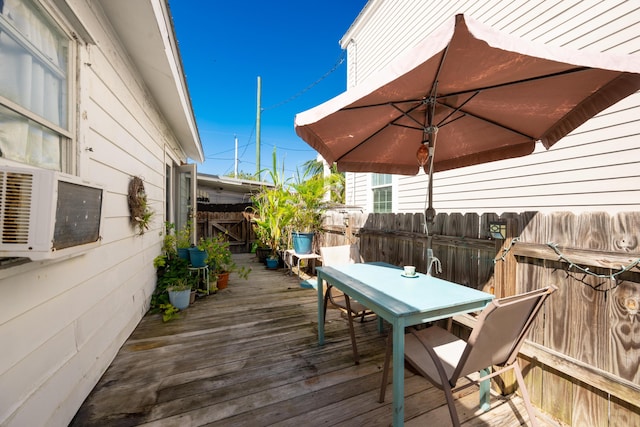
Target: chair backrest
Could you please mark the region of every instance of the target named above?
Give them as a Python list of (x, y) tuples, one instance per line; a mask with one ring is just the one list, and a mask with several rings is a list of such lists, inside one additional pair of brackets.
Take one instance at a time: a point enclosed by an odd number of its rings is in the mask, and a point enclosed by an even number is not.
[(451, 378), (453, 384), (460, 377), (493, 365), (503, 366), (513, 363), (526, 336), (537, 315), (548, 296), (558, 289), (554, 286), (550, 286), (538, 290), (494, 300), (485, 308), (478, 318), (477, 323), (470, 336), (467, 345), (458, 365)]
[(363, 262), (357, 245), (342, 245), (340, 246), (336, 246), (320, 247), (320, 253), (323, 266), (332, 266), (357, 263)]

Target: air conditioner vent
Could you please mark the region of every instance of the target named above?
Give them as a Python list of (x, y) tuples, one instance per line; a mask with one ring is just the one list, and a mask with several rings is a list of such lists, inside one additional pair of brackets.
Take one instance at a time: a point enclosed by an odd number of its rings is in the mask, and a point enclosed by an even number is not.
[(103, 188), (86, 182), (78, 177), (55, 171), (38, 168), (7, 165), (0, 164), (0, 258), (20, 257), (34, 260), (51, 259), (85, 251), (100, 244), (101, 238)]
[(26, 173), (2, 172), (0, 174), (1, 183), (0, 190), (0, 203), (2, 207), (2, 234), (1, 236), (3, 244), (27, 244), (29, 236), (30, 215), (32, 202), (33, 180), (33, 175)]

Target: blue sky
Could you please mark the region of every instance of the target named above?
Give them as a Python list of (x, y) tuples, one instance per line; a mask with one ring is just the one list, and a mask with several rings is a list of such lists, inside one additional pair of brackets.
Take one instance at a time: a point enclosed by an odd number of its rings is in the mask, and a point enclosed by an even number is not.
[(234, 135), (238, 138), (240, 164), (237, 169), (249, 173), (256, 172), (256, 143), (257, 77), (262, 79), (261, 103), (263, 111), (261, 117), (261, 168), (271, 168), (272, 148), (276, 146), (279, 165), (283, 162), (288, 177), (306, 161), (316, 157), (316, 152), (295, 134), (293, 123), (295, 114), (317, 105), (346, 90), (346, 60), (335, 68), (343, 53), (338, 43), (365, 4), (367, 0), (325, 0), (318, 2), (296, 1), (264, 1), (170, 0), (170, 6), (188, 85), (205, 155), (205, 163), (198, 165), (198, 172), (223, 175), (234, 171)]

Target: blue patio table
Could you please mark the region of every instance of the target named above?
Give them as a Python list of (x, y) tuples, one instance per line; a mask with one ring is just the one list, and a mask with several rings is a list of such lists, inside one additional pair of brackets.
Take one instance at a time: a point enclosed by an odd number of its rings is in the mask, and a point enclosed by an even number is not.
[[(337, 288), (375, 312), (378, 316), (392, 325), (393, 341), (393, 426), (404, 426), (404, 339), (405, 327), (450, 317), (456, 315), (481, 310), (493, 299), (493, 295), (444, 280), (418, 273), (416, 277), (407, 278), (402, 275), (403, 271), (393, 266), (376, 263), (359, 263), (330, 267), (317, 267), (318, 317), (318, 336), (319, 346), (324, 344), (323, 280)], [(488, 390), (481, 390), (481, 402), (488, 402)]]

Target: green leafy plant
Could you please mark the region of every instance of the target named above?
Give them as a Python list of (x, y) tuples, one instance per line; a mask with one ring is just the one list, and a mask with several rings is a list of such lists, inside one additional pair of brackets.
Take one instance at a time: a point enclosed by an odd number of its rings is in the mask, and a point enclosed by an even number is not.
[(228, 238), (225, 234), (219, 233), (212, 237), (199, 240), (198, 248), (207, 252), (207, 263), (210, 273), (216, 275), (225, 272), (236, 272), (242, 279), (247, 279), (251, 269), (243, 266), (239, 267), (233, 259)]
[(153, 263), (154, 267), (157, 271), (160, 268), (164, 268), (169, 260), (177, 256), (176, 241), (176, 237), (174, 232), (175, 228), (174, 224), (169, 222), (165, 222), (165, 232), (163, 240), (162, 250), (161, 254), (154, 258)]
[(289, 206), (287, 202), (289, 194), (285, 186), (287, 181), (284, 177), (284, 163), (280, 171), (277, 164), (276, 151), (274, 147), (272, 158), (272, 168), (266, 171), (270, 179), (273, 183), (273, 186), (263, 186), (260, 191), (252, 195), (252, 207), (249, 208), (250, 216), (256, 235), (261, 247), (270, 249), (270, 257), (277, 257), (278, 252), (286, 245), (286, 240), (283, 231), (288, 224), (291, 218)]
[[(185, 289), (195, 289), (197, 286), (197, 276), (191, 275), (188, 269), (188, 261), (175, 255), (171, 256), (164, 254), (154, 258), (154, 264), (156, 267), (156, 287), (152, 295), (150, 308), (152, 313), (163, 313), (163, 317), (167, 314), (168, 306), (174, 307), (170, 303), (168, 293), (169, 288), (176, 290), (179, 287)], [(169, 320), (174, 317), (169, 316)]]
[(159, 310), (162, 314), (163, 323), (164, 322), (168, 322), (168, 321), (179, 317), (179, 311), (176, 307), (169, 303), (165, 303), (167, 304), (160, 304), (159, 309)]
[(267, 247), (271, 249), (270, 258), (276, 258), (278, 251), (292, 247), (292, 232), (310, 233), (320, 231), (322, 224), (322, 217), (325, 211), (334, 204), (344, 202), (344, 175), (339, 173), (334, 167), (331, 173), (325, 176), (323, 163), (316, 161), (306, 162), (304, 171), (297, 173), (295, 182), (291, 183), (284, 179), (284, 166), (280, 172), (274, 149), (272, 169), (267, 171), (274, 185), (262, 187), (259, 192), (252, 195), (252, 205), (247, 216), (251, 221), (260, 247)]
[(286, 247), (286, 234), (283, 232), (289, 224), (292, 211), (288, 202), (289, 196), (288, 192), (281, 187), (271, 188), (264, 187), (262, 191), (254, 195), (253, 200), (253, 205), (254, 213), (252, 220), (256, 234), (265, 246), (270, 248), (272, 257), (277, 257), (277, 252)]
[(180, 291), (191, 290), (193, 286), (193, 285), (192, 281), (188, 280), (188, 275), (187, 277), (177, 278), (172, 281), (167, 287), (167, 291), (176, 291), (176, 292)]
[(322, 175), (316, 175), (307, 179), (302, 178), (292, 185), (292, 190), (289, 200), (291, 208), (291, 227), (292, 231), (303, 232), (316, 232), (321, 228), (322, 216), (327, 207), (327, 203), (324, 199), (327, 192), (326, 181)]
[(165, 232), (163, 240), (162, 252), (169, 257), (177, 256), (177, 238), (175, 232), (175, 224), (167, 221), (165, 224)]
[(192, 242), (192, 221), (190, 218), (186, 223), (184, 227), (176, 232), (175, 237), (176, 235), (176, 244), (177, 248), (182, 249), (191, 247)]

